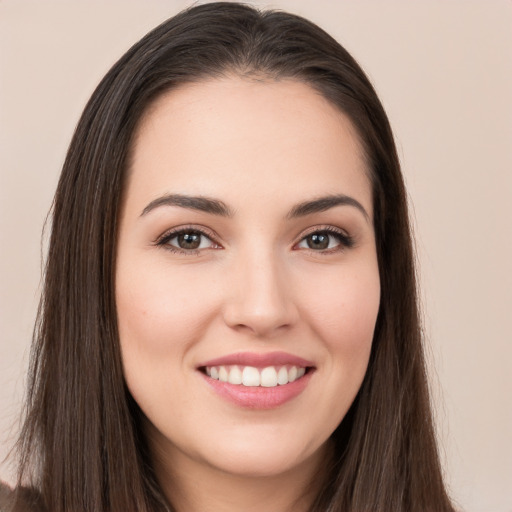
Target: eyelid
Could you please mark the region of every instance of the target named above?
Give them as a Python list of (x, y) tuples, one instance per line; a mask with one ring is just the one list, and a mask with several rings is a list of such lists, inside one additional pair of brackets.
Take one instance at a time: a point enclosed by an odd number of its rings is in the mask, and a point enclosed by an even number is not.
[(199, 252), (201, 250), (197, 249), (185, 250), (171, 245), (167, 243), (170, 240), (183, 233), (192, 232), (197, 232), (209, 239), (214, 244), (221, 248), (222, 248), (221, 244), (216, 240), (220, 237), (212, 230), (202, 225), (189, 224), (191, 225), (182, 225), (171, 228), (167, 230), (156, 238), (153, 242), (154, 245), (163, 247), (176, 252), (186, 254), (194, 254)]
[(297, 242), (294, 243), (293, 248), (296, 250), (300, 250), (296, 247), (307, 237), (316, 233), (325, 233), (339, 237), (340, 241), (339, 247), (322, 250), (309, 249), (313, 252), (320, 254), (341, 251), (345, 249), (353, 247), (355, 242), (353, 236), (349, 234), (346, 230), (330, 225), (320, 225), (308, 228), (306, 231), (302, 232)]
[[(173, 227), (167, 230), (156, 238), (152, 244), (180, 254), (191, 255), (197, 254), (205, 249), (191, 249), (187, 250), (168, 244), (170, 240), (183, 233), (192, 232), (196, 232), (206, 237), (216, 246), (214, 249), (223, 248), (221, 244), (217, 241), (219, 237), (214, 231), (205, 226), (193, 224), (187, 224)], [(340, 244), (334, 248), (322, 250), (318, 250), (310, 249), (310, 251), (319, 254), (327, 254), (344, 250), (350, 248), (354, 245), (354, 239), (345, 229), (330, 225), (313, 226), (304, 231), (293, 245), (292, 249), (299, 250), (298, 245), (307, 237), (316, 233), (326, 233), (330, 235), (336, 236), (340, 239)], [(304, 248), (300, 250), (308, 250)]]

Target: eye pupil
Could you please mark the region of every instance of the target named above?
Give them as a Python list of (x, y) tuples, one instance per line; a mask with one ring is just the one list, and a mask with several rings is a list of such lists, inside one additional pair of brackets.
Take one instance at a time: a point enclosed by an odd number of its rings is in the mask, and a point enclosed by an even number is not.
[(189, 233), (183, 233), (177, 236), (177, 240), (179, 247), (183, 249), (196, 249), (200, 246), (201, 240), (201, 233), (187, 232)]
[(317, 233), (311, 235), (307, 237), (307, 243), (309, 248), (314, 249), (324, 249), (328, 248), (329, 244), (329, 235), (322, 233)]

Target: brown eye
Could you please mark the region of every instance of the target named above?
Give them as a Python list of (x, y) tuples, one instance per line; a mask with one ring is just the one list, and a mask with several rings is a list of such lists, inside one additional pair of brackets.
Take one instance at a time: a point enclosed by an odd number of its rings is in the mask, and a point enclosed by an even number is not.
[(159, 240), (158, 245), (165, 246), (170, 249), (184, 252), (193, 251), (210, 248), (217, 248), (218, 246), (206, 235), (200, 231), (186, 230), (172, 233)]
[(195, 232), (189, 232), (187, 233), (183, 233), (177, 236), (176, 239), (178, 247), (182, 249), (196, 249), (200, 247), (202, 234)]
[(307, 245), (310, 249), (323, 250), (328, 248), (330, 240), (330, 235), (326, 233), (315, 233), (310, 235), (305, 238)]
[(296, 247), (299, 249), (307, 249), (320, 252), (324, 251), (327, 253), (334, 252), (352, 247), (354, 243), (353, 239), (347, 234), (338, 231), (325, 229), (312, 232), (300, 240)]

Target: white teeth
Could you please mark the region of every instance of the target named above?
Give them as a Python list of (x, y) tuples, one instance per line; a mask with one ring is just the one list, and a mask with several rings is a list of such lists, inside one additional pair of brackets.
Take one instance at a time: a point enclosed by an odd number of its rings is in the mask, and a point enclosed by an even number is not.
[(271, 366), (260, 369), (255, 367), (234, 365), (232, 366), (214, 366), (205, 368), (205, 373), (213, 379), (223, 382), (227, 382), (234, 385), (243, 385), (249, 387), (275, 387), (279, 385), (285, 385), (294, 381), (304, 376), (307, 368), (294, 366)]
[(274, 387), (278, 384), (276, 368), (272, 367), (265, 367), (261, 372), (261, 387)]
[(222, 365), (219, 369), (219, 380), (223, 382), (227, 382), (229, 376), (227, 371), (225, 367), (223, 366)]
[(242, 377), (242, 384), (245, 386), (260, 386), (260, 374), (257, 368), (247, 366), (243, 368)]
[(231, 384), (238, 385), (242, 384), (243, 380), (242, 375), (242, 371), (236, 366), (235, 366), (230, 369), (228, 382)]
[(281, 367), (278, 372), (277, 375), (277, 382), (279, 385), (283, 385), (288, 383), (288, 371), (286, 367)]

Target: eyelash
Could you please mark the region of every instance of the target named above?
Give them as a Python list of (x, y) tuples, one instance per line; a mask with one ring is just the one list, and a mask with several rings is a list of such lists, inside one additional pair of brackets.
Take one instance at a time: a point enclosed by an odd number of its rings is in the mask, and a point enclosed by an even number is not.
[(200, 253), (201, 249), (184, 249), (174, 246), (169, 243), (172, 239), (184, 234), (197, 234), (205, 237), (218, 247), (212, 247), (215, 249), (220, 247), (220, 245), (215, 242), (216, 235), (212, 232), (203, 227), (191, 226), (184, 226), (166, 232), (155, 241), (155, 245), (163, 248), (171, 252), (183, 255), (195, 255)]
[[(155, 245), (163, 248), (173, 253), (184, 255), (197, 255), (204, 249), (183, 249), (172, 245), (168, 242), (181, 235), (188, 234), (195, 234), (206, 237), (213, 244), (217, 246), (210, 249), (217, 249), (222, 247), (215, 242), (216, 235), (203, 227), (191, 226), (184, 226), (166, 232), (155, 241)], [(333, 248), (320, 250), (310, 249), (306, 249), (315, 254), (327, 255), (342, 251), (353, 247), (355, 243), (353, 237), (340, 229), (329, 226), (319, 226), (304, 234), (300, 239), (293, 247), (296, 250), (300, 250), (295, 248), (310, 236), (323, 234), (337, 239), (339, 243)]]
[(328, 255), (344, 251), (353, 247), (355, 243), (354, 238), (344, 231), (338, 228), (331, 226), (318, 226), (303, 235), (297, 244), (294, 245), (294, 249), (296, 247), (310, 236), (321, 234), (336, 238), (339, 244), (332, 248), (322, 250), (306, 249), (315, 254), (322, 255)]

